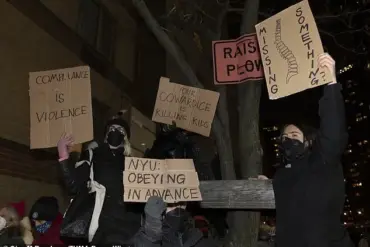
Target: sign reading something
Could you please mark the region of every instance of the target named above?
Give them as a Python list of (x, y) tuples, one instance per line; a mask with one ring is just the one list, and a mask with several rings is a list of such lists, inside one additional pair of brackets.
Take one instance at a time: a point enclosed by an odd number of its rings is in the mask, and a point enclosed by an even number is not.
[(89, 66), (80, 66), (78, 67), (29, 73), (30, 114), (31, 124), (30, 137), (31, 141), (30, 145), (31, 149), (55, 147), (58, 141), (64, 132), (73, 134), (75, 144), (93, 140), (93, 127), (91, 97), (90, 70)]
[(237, 84), (252, 80), (259, 80), (263, 79), (263, 68), (256, 34), (246, 34), (235, 40), (229, 40), (213, 41), (213, 57), (214, 79), (214, 83), (217, 85), (232, 84)]
[(264, 72), (270, 99), (276, 99), (290, 95), (311, 88), (332, 82), (333, 79), (328, 70), (318, 67), (318, 56), (323, 53), (323, 48), (317, 27), (311, 10), (308, 1), (305, 0), (290, 7), (262, 22), (256, 25), (256, 31), (263, 63), (264, 67)]
[(199, 182), (197, 173), (195, 170), (193, 162), (191, 159), (173, 159), (161, 160), (130, 157), (126, 157), (125, 160), (124, 185), (124, 202), (145, 202), (152, 196), (158, 196), (168, 203), (172, 203), (184, 201), (201, 201), (202, 199), (199, 187)]

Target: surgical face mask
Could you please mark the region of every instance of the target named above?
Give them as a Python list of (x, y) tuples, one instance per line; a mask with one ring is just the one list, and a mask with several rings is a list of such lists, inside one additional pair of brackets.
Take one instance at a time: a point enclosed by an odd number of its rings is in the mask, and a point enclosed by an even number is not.
[(300, 158), (303, 155), (305, 151), (305, 144), (298, 140), (289, 138), (285, 138), (282, 142), (281, 144), (284, 157), (288, 160), (292, 160)]
[(7, 223), (5, 218), (1, 216), (0, 217), (0, 231), (4, 229), (5, 228)]

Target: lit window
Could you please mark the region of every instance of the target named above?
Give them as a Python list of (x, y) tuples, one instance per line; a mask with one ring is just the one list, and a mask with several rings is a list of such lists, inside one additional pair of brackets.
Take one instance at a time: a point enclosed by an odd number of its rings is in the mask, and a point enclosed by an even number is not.
[(362, 212), (360, 211), (356, 212), (360, 215), (362, 215)]
[(345, 217), (347, 214), (345, 211), (344, 213)]
[(366, 144), (369, 142), (366, 140), (364, 140), (363, 143)]

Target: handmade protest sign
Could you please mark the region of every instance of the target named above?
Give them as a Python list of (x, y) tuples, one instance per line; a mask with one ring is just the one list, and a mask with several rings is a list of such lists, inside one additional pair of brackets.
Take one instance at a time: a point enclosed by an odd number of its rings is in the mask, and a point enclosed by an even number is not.
[(199, 187), (199, 182), (197, 173), (195, 170), (193, 160), (189, 159), (168, 159), (164, 160), (150, 159), (131, 157), (126, 157), (125, 160), (124, 183), (124, 202), (145, 202), (152, 196), (157, 196), (162, 197), (165, 202), (172, 203), (186, 201), (201, 201), (202, 199)]
[(58, 141), (63, 133), (73, 134), (75, 144), (93, 140), (93, 126), (91, 96), (90, 69), (87, 65), (78, 67), (29, 73), (30, 117), (31, 122), (30, 137), (30, 145), (31, 149), (55, 147)]
[(311, 10), (308, 1), (306, 0), (298, 3), (262, 22), (256, 25), (256, 30), (264, 68), (264, 72), (270, 99), (276, 99), (290, 95), (311, 88), (332, 82), (333, 78), (327, 69), (323, 69), (318, 66), (318, 56), (323, 52), (323, 48), (317, 27)]
[(209, 136), (219, 97), (219, 93), (208, 90), (192, 87), (170, 82), (169, 78), (161, 77), (157, 94), (157, 97), (152, 118), (153, 121), (166, 124), (171, 124), (175, 122), (177, 127), (206, 136)]
[(252, 80), (258, 80), (263, 79), (263, 68), (256, 34), (246, 34), (235, 40), (229, 40), (213, 41), (213, 58), (214, 78), (214, 82), (216, 85), (231, 84), (237, 84)]

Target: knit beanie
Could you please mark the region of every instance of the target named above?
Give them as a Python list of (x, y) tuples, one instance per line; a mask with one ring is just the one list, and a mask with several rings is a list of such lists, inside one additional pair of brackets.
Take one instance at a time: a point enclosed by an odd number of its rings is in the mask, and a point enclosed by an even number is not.
[(57, 216), (59, 212), (59, 208), (58, 201), (55, 197), (49, 196), (43, 196), (45, 197), (40, 197), (33, 205), (30, 211), (30, 219), (33, 220), (38, 220), (53, 221)]
[(123, 115), (125, 112), (126, 111), (121, 111), (117, 113), (112, 119), (107, 122), (105, 130), (105, 134), (106, 134), (110, 126), (114, 125), (118, 125), (124, 128), (127, 134), (127, 136), (129, 139), (131, 134), (130, 131), (130, 125), (123, 119)]

